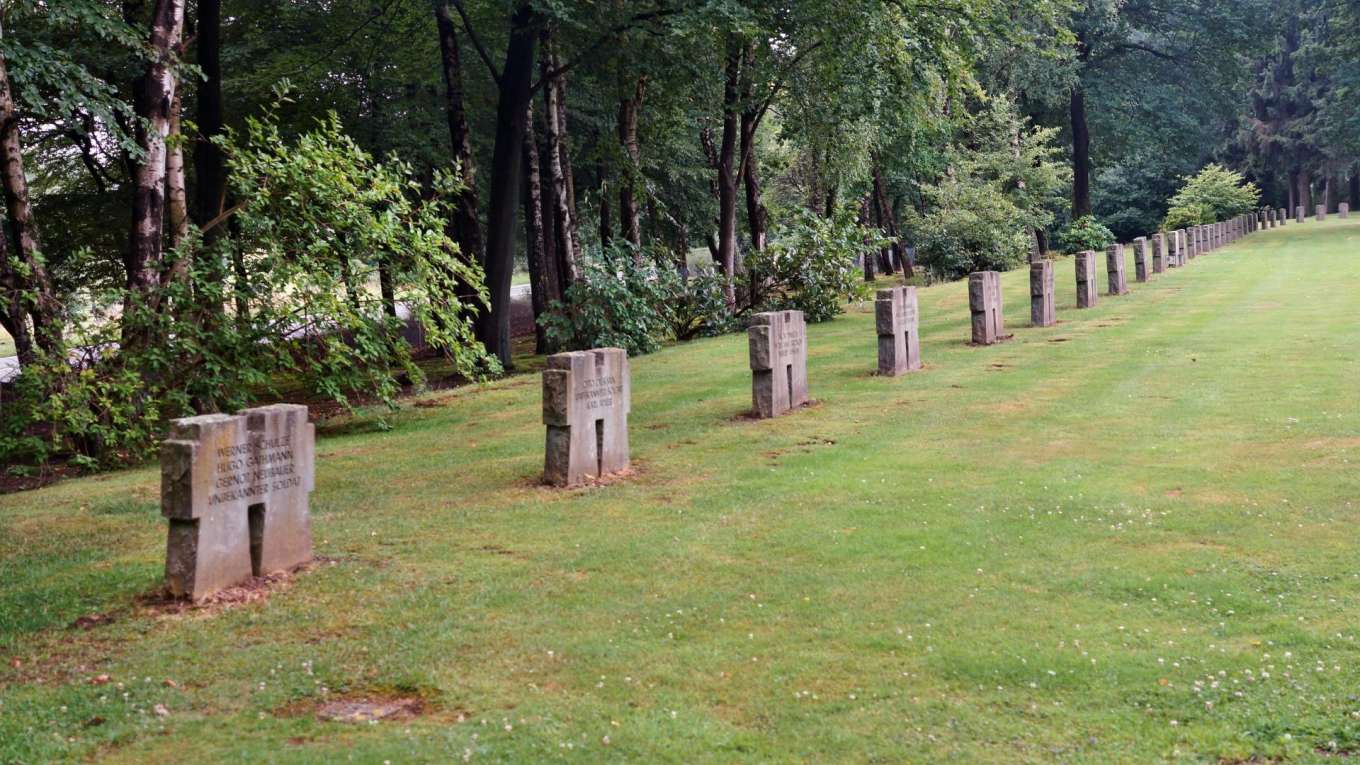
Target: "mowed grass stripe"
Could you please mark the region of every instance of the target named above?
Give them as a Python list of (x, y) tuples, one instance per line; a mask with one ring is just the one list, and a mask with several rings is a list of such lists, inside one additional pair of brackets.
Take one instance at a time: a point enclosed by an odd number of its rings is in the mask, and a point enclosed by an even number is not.
[[(637, 475), (607, 487), (564, 493), (537, 487), (543, 440), (536, 375), (430, 396), (375, 429), (369, 417), (331, 429), (318, 446), (318, 491), (312, 496), (319, 553), (332, 560), (265, 602), (207, 617), (149, 618), (128, 605), (158, 582), (164, 542), (153, 469), (136, 470), (0, 499), (0, 655), (23, 661), (0, 676), (0, 759), (80, 758), (96, 752), (111, 761), (242, 759), (306, 762), (347, 756), (363, 761), (523, 760), (1108, 762), (1303, 756), (1334, 739), (1346, 746), (1357, 680), (1354, 464), (1360, 421), (1354, 407), (1358, 228), (1336, 221), (1260, 233), (1078, 312), (1070, 259), (1058, 263), (1058, 327), (1029, 329), (1027, 272), (1002, 276), (1011, 342), (989, 349), (968, 347), (966, 287), (958, 283), (921, 290), (924, 372), (893, 380), (873, 376), (875, 341), (868, 305), (811, 330), (810, 389), (819, 405), (773, 422), (751, 422), (745, 336), (699, 341), (633, 360), (632, 439)], [(421, 694), (433, 713), (409, 722), (355, 728), (317, 722), (307, 711), (324, 687), (333, 692)], [(116, 622), (85, 633), (65, 626), (86, 611), (115, 611)], [(87, 684), (100, 671), (126, 688)], [(146, 712), (154, 702), (173, 710), (167, 719)]]

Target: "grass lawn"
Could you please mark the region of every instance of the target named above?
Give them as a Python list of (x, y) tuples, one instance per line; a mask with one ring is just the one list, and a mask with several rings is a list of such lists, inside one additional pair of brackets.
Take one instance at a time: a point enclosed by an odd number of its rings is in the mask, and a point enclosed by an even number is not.
[[(312, 509), (319, 566), (263, 600), (227, 609), (165, 616), (138, 603), (161, 583), (165, 538), (154, 466), (0, 498), (0, 762), (98, 758), (112, 762), (553, 760), (1030, 763), (1331, 761), (1328, 752), (1360, 751), (1360, 506), (1360, 408), (1360, 221), (1329, 221), (1266, 231), (1078, 313), (1070, 259), (1059, 263), (1059, 326), (1029, 329), (1027, 272), (1005, 274), (1006, 317), (1016, 339), (999, 347), (970, 348), (964, 283), (921, 290), (924, 372), (897, 379), (876, 378), (873, 321), (868, 305), (810, 330), (812, 407), (775, 421), (751, 422), (745, 337), (701, 341), (633, 360), (632, 438), (636, 476), (604, 487), (562, 493), (537, 486), (544, 446), (536, 375), (426, 397), (379, 425), (368, 419), (323, 429)], [(321, 699), (394, 696), (423, 698), (424, 713), (411, 719), (353, 726), (316, 719)], [(89, 630), (71, 625), (91, 613), (113, 618)]]

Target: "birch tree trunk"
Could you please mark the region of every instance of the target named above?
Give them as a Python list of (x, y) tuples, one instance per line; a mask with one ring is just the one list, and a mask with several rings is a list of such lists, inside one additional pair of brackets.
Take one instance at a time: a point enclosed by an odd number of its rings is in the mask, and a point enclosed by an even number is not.
[(550, 33), (545, 31), (543, 35), (543, 52), (541, 64), (544, 80), (547, 159), (548, 173), (553, 186), (555, 243), (559, 271), (565, 284), (572, 284), (578, 279), (579, 242), (574, 211), (572, 188), (564, 163), (565, 156), (562, 118), (565, 110), (561, 106), (560, 78), (550, 79), (556, 57), (550, 53), (551, 40)]
[(641, 226), (636, 195), (637, 182), (641, 175), (638, 130), (639, 113), (646, 87), (646, 77), (638, 77), (633, 96), (620, 101), (617, 124), (619, 139), (629, 163), (620, 182), (619, 201), (619, 218), (623, 237), (637, 248), (641, 248)]
[[(183, 32), (185, 0), (155, 0), (148, 48), (152, 59), (137, 87), (136, 110), (139, 119), (136, 134), (143, 155), (136, 165), (131, 239), (126, 262), (127, 287), (124, 316), (131, 316), (139, 303), (152, 310), (158, 307), (166, 207), (167, 141), (171, 128), (171, 117), (176, 96), (176, 83), (173, 68)], [(142, 339), (129, 332), (125, 323), (124, 344), (137, 345)]]
[[(181, 97), (178, 89), (173, 99), (170, 113), (166, 167), (167, 220), (169, 228), (169, 244), (172, 249), (178, 248), (187, 238), (189, 233), (189, 217), (183, 146), (181, 131)], [(180, 257), (162, 275), (163, 284), (187, 279), (191, 261), (186, 253), (179, 253)]]

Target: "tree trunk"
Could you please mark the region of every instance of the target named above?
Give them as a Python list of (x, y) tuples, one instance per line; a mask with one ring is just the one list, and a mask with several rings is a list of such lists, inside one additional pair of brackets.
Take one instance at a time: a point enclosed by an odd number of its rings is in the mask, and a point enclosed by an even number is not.
[[(536, 155), (535, 163), (538, 168), (544, 265), (545, 273), (549, 275), (550, 281), (548, 294), (564, 296), (568, 285), (561, 267), (562, 261), (556, 245), (556, 198), (551, 176), (547, 166), (550, 163), (540, 160), (548, 156), (546, 144), (539, 144), (535, 136)], [(546, 133), (546, 119), (539, 121)]]
[[(613, 239), (613, 229), (610, 196), (604, 163), (600, 162), (598, 169), (599, 177), (599, 237), (602, 248), (608, 248)], [(634, 254), (636, 259), (640, 257), (640, 250)]]
[(558, 259), (558, 269), (564, 284), (569, 285), (577, 281), (580, 253), (579, 236), (577, 232), (573, 189), (564, 159), (568, 156), (564, 147), (564, 128), (562, 119), (565, 112), (560, 103), (562, 93), (560, 78), (549, 79), (555, 59), (551, 52), (551, 35), (545, 30), (542, 34), (544, 48), (540, 58), (545, 98), (545, 118), (548, 174), (553, 187), (555, 248)]
[(741, 177), (743, 181), (748, 222), (753, 250), (764, 251), (767, 237), (766, 229), (767, 213), (762, 203), (755, 143), (758, 124), (758, 112), (753, 92), (754, 85), (752, 73), (755, 67), (755, 43), (748, 43), (743, 52), (741, 83), (740, 146)]
[(1287, 210), (1289, 216), (1293, 216), (1296, 210), (1297, 202), (1296, 190), (1297, 186), (1297, 171), (1291, 171), (1286, 179), (1287, 193)]
[(454, 161), (463, 184), (454, 204), (454, 235), (462, 255), (467, 262), (480, 263), (484, 260), (482, 231), (479, 216), (479, 202), (470, 136), (464, 103), (464, 88), (462, 80), (460, 49), (451, 9), (447, 2), (440, 2), (435, 9), (445, 87), (445, 107)]
[[(172, 249), (177, 249), (187, 239), (189, 231), (189, 217), (181, 127), (181, 97), (177, 88), (171, 107), (168, 145), (166, 159), (167, 220), (169, 227), (169, 244)], [(188, 253), (178, 252), (178, 258), (162, 275), (164, 284), (187, 279), (191, 261)]]
[(55, 295), (50, 278), (41, 258), (41, 245), (31, 206), (24, 166), (18, 114), (12, 92), (5, 58), (0, 51), (0, 176), (6, 207), (5, 226), (6, 242), (0, 258), (0, 313), (5, 314), (4, 326), (15, 341), (21, 367), (34, 361), (35, 349), (58, 351), (62, 344), (61, 306)]
[(546, 256), (542, 192), (537, 142), (533, 127), (531, 99), (526, 117), (526, 133), (523, 145), (525, 182), (524, 207), (526, 247), (531, 286), (531, 300), (535, 323), (536, 353), (543, 354), (550, 352), (548, 340), (541, 321), (551, 303), (560, 300), (555, 264)]
[[(906, 279), (913, 276), (913, 267), (909, 262), (902, 244), (894, 210), (894, 206), (887, 194), (887, 186), (882, 174), (881, 166), (876, 163), (873, 170), (874, 192), (879, 216), (882, 222), (881, 228), (893, 240), (889, 246), (892, 256), (889, 265), (899, 264)], [(888, 273), (894, 272), (895, 268), (889, 268)]]
[(1357, 164), (1352, 167), (1349, 182), (1349, 202), (1352, 209), (1360, 213), (1360, 164)]
[(619, 200), (619, 211), (622, 236), (640, 251), (642, 235), (636, 195), (637, 182), (641, 175), (638, 133), (639, 110), (645, 93), (646, 77), (639, 77), (636, 82), (633, 97), (620, 100), (617, 122), (618, 136), (628, 161), (620, 181)]
[[(566, 197), (573, 224), (571, 231), (572, 241), (572, 250), (578, 260), (581, 253), (581, 244), (579, 236), (579, 224), (580, 218), (574, 184), (574, 172), (571, 154), (566, 102), (567, 102), (567, 78), (565, 74), (559, 74), (555, 79), (557, 94), (558, 149), (566, 191)], [(556, 70), (561, 68), (561, 62), (555, 51), (551, 58), (552, 68)]]
[(1301, 171), (1298, 177), (1298, 204), (1305, 208), (1305, 215), (1312, 215), (1313, 211), (1312, 190), (1311, 191), (1312, 181), (1310, 175), (1307, 171)]
[(377, 265), (381, 298), (385, 315), (393, 319), (398, 318), (394, 284), (390, 264), (392, 256), (391, 252), (380, 252)]
[(11, 264), (9, 233), (0, 237), (0, 325), (10, 336), (14, 344), (21, 369), (35, 361), (35, 349), (29, 327), (29, 313), (24, 296), (27, 286)]
[(1073, 155), (1072, 159), (1073, 179), (1072, 214), (1074, 219), (1090, 215), (1092, 210), (1090, 191), (1090, 138), (1086, 110), (1084, 88), (1079, 84), (1072, 89), (1070, 103)]
[(755, 115), (744, 111), (741, 118), (742, 154), (743, 159), (742, 174), (752, 247), (756, 251), (764, 250), (767, 243), (767, 211), (763, 204), (758, 173), (758, 165), (754, 143), (755, 137)]
[(477, 324), (478, 336), (490, 353), (496, 356), (507, 370), (511, 367), (510, 320), (510, 292), (514, 263), (515, 219), (519, 201), (524, 141), (531, 92), (536, 36), (537, 15), (529, 2), (520, 2), (511, 18), (505, 61), (498, 88), (496, 129), (492, 162), (485, 270), (491, 301), (490, 310), (480, 316)]
[(718, 154), (719, 223), (718, 242), (718, 265), (726, 277), (725, 296), (729, 311), (736, 312), (735, 280), (737, 242), (736, 237), (736, 202), (737, 180), (736, 154), (738, 137), (739, 105), (740, 48), (733, 41), (729, 45), (725, 73), (722, 138)]
[[(874, 253), (870, 252), (866, 246), (866, 251), (862, 254), (863, 264), (864, 278), (866, 282), (871, 282), (875, 280), (876, 276), (875, 270)], [(869, 225), (870, 215), (870, 194), (866, 194), (861, 198), (858, 222), (861, 227)]]
[[(167, 137), (170, 133), (172, 108), (176, 95), (175, 63), (184, 25), (184, 0), (155, 0), (148, 48), (152, 59), (137, 85), (136, 110), (139, 119), (136, 131), (137, 141), (143, 155), (136, 166), (130, 245), (125, 263), (127, 286), (124, 309), (125, 320), (140, 306), (152, 310), (158, 307), (158, 286), (162, 269), (167, 167)], [(133, 347), (148, 339), (130, 331), (132, 323), (124, 323), (124, 343)]]

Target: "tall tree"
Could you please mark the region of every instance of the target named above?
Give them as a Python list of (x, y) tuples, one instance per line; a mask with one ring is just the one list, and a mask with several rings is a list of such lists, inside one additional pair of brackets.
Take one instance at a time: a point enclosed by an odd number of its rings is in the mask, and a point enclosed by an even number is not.
[[(125, 266), (128, 286), (124, 312), (129, 316), (139, 307), (157, 309), (162, 265), (164, 227), (166, 206), (167, 139), (170, 133), (177, 86), (175, 68), (184, 25), (185, 0), (156, 0), (153, 10), (148, 48), (151, 58), (146, 71), (136, 86), (136, 109), (140, 121), (137, 134), (141, 155), (136, 166), (130, 245)], [(142, 342), (149, 338), (125, 334), (125, 342)]]

